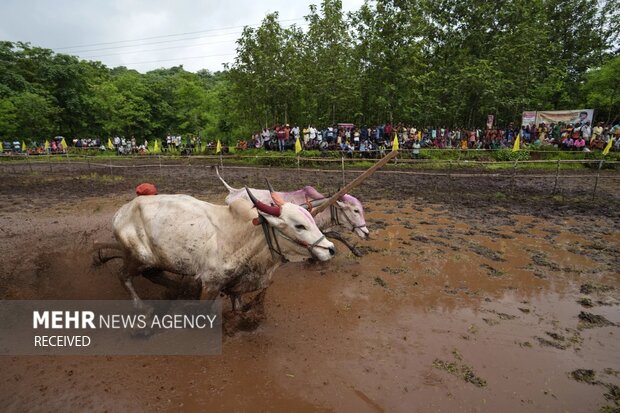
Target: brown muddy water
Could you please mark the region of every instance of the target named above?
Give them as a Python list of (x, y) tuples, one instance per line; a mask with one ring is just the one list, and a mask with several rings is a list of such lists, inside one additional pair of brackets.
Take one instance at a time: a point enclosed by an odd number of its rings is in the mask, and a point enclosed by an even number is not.
[[(325, 264), (286, 264), (277, 271), (266, 298), (266, 316), (256, 330), (225, 336), (221, 356), (0, 357), (0, 411), (197, 411), (490, 412), (569, 412), (610, 411), (620, 408), (620, 311), (620, 240), (617, 217), (600, 214), (562, 214), (525, 208), (513, 210), (484, 201), (473, 207), (402, 194), (365, 202), (372, 240), (355, 242), (366, 254), (358, 259), (340, 246), (336, 258)], [(132, 197), (133, 179), (108, 179), (123, 188), (96, 197), (71, 184), (46, 197), (12, 190), (0, 204), (0, 237), (3, 253), (0, 276), (0, 299), (127, 299), (114, 273), (115, 264), (93, 269), (85, 247), (95, 240), (111, 240), (110, 220), (115, 210)], [(145, 298), (165, 298), (165, 291), (141, 279), (136, 286)], [(222, 202), (225, 193), (215, 191), (198, 196), (213, 202)], [(599, 315), (615, 325), (598, 326), (589, 315)]]

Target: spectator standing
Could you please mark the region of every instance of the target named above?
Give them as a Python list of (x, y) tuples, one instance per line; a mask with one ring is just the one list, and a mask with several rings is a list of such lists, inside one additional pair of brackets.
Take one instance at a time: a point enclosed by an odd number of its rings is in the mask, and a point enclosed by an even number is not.
[(592, 130), (592, 137), (591, 141), (595, 140), (596, 139), (600, 139), (602, 135), (603, 131), (603, 127), (601, 122), (599, 122)]
[(418, 159), (420, 156), (420, 151), (421, 145), (419, 140), (417, 139), (413, 142), (412, 147), (412, 152), (413, 158)]

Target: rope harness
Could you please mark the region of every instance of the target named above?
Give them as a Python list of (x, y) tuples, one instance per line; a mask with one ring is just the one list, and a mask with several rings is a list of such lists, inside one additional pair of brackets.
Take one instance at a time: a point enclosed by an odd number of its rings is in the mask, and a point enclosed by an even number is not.
[(325, 235), (322, 234), (316, 241), (311, 244), (305, 241), (289, 237), (276, 228), (270, 225), (266, 219), (261, 215), (259, 215), (258, 221), (262, 227), (272, 258), (275, 260), (277, 255), (283, 263), (288, 262), (288, 260), (282, 252), (279, 244), (277, 235), (293, 243), (301, 246), (309, 250), (310, 253), (313, 258), (317, 258), (314, 252), (314, 248), (320, 248), (329, 249), (318, 245), (321, 241), (325, 239)]

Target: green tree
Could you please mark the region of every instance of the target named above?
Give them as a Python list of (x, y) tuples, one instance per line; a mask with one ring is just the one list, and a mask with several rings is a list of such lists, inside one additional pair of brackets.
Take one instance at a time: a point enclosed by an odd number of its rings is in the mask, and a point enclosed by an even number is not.
[(620, 108), (620, 55), (609, 61), (599, 68), (593, 70), (587, 74), (585, 83), (582, 90), (585, 97), (585, 104), (597, 110), (599, 119), (603, 119), (607, 122), (616, 122), (619, 120)]
[(58, 131), (57, 126), (57, 118), (59, 114), (58, 108), (54, 106), (49, 98), (29, 92), (25, 92), (9, 98), (15, 109), (15, 123), (16, 135), (22, 138), (26, 139), (42, 137), (53, 135)]

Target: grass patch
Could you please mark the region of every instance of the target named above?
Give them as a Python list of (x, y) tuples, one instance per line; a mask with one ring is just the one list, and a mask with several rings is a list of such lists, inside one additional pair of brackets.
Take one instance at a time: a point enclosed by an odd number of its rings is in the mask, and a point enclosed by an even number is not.
[(103, 182), (118, 182), (124, 180), (124, 177), (120, 176), (114, 175), (99, 174), (95, 172), (85, 175), (81, 175), (75, 178), (79, 180), (85, 180)]
[(461, 379), (478, 387), (483, 387), (487, 386), (487, 381), (476, 375), (472, 368), (462, 362), (462, 357), (458, 351), (454, 350), (453, 355), (457, 361), (455, 362), (447, 362), (439, 359), (435, 359), (432, 364), (433, 367), (447, 372), (460, 379)]
[(375, 284), (380, 286), (384, 288), (388, 287), (387, 286), (387, 283), (380, 277), (376, 276), (374, 279)]
[(615, 326), (615, 324), (607, 319), (603, 316), (585, 312), (581, 311), (578, 317), (580, 321), (580, 326), (583, 328), (589, 328), (611, 326)]

